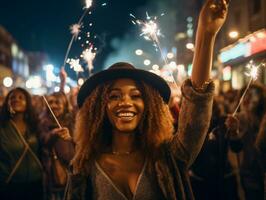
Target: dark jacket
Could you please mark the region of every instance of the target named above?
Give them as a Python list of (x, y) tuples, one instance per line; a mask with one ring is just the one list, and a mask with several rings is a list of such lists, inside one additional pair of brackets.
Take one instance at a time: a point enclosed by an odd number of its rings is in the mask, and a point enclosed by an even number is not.
[[(53, 149), (54, 149), (58, 158), (65, 167), (67, 167), (74, 154), (74, 145), (72, 142), (63, 140), (57, 136), (52, 135), (52, 130), (56, 128), (58, 128), (58, 126), (53, 118), (51, 118), (48, 114), (42, 116), (40, 126), (41, 133), (40, 135), (40, 139), (42, 146), (42, 160), (45, 171), (46, 177), (46, 184), (50, 190), (59, 190), (59, 189), (63, 190), (65, 188), (63, 187), (58, 188), (54, 183), (54, 175), (52, 171), (52, 160), (54, 155), (53, 153)], [(60, 124), (62, 127), (66, 127), (69, 129), (70, 135), (72, 135), (74, 123), (74, 120), (72, 115), (67, 113), (63, 117), (58, 119)]]
[[(214, 84), (210, 83), (205, 93), (199, 93), (192, 89), (191, 80), (186, 80), (182, 87), (182, 93), (184, 97), (180, 111), (178, 131), (169, 142), (163, 143), (160, 147), (163, 153), (154, 163), (154, 168), (156, 173), (158, 184), (166, 200), (194, 199), (192, 191), (190, 186), (188, 174), (187, 175), (188, 168), (194, 161), (201, 148), (207, 133), (211, 115), (212, 103), (214, 88)], [(92, 199), (92, 184), (90, 181), (89, 174), (79, 174), (75, 175), (70, 173), (69, 181), (68, 183), (66, 199), (71, 200), (88, 200)]]
[(21, 136), (14, 124), (10, 121), (4, 123), (0, 122), (0, 199), (4, 200), (23, 199), (42, 199), (43, 193), (43, 169), (39, 159), (40, 157), (40, 147), (37, 135), (33, 132), (27, 129), (25, 136)]
[(263, 168), (264, 176), (263, 175), (264, 181), (264, 199), (266, 200), (266, 114), (265, 114), (260, 125), (260, 127), (258, 135), (256, 139), (255, 145), (258, 152), (261, 164)]

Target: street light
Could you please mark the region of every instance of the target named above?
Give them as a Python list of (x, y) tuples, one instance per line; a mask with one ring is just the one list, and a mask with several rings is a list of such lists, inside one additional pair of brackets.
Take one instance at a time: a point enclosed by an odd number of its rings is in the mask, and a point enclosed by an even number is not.
[(150, 66), (151, 62), (149, 59), (145, 59), (144, 61), (144, 65), (148, 66), (149, 64)]
[(171, 59), (174, 58), (174, 53), (170, 52), (168, 53), (167, 54), (167, 58)]
[(193, 50), (194, 48), (194, 44), (189, 42), (189, 43), (186, 44), (186, 48), (190, 50)]
[(79, 78), (78, 80), (78, 84), (79, 86), (83, 85), (84, 81), (84, 79), (83, 78)]
[(5, 77), (3, 80), (3, 85), (6, 87), (11, 87), (13, 83), (13, 81), (11, 77)]
[(139, 56), (143, 54), (143, 51), (141, 49), (137, 49), (135, 52), (135, 54)]
[(233, 30), (235, 31), (230, 31), (229, 34), (228, 34), (231, 39), (235, 39), (238, 38), (239, 34), (238, 31), (237, 31)]

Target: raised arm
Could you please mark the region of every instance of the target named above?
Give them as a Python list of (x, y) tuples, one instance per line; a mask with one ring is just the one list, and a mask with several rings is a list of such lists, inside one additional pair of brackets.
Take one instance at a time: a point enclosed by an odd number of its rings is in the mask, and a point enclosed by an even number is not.
[(212, 65), (213, 55), (213, 50), (216, 36), (218, 32), (222, 26), (226, 18), (227, 13), (228, 9), (228, 0), (206, 0), (205, 4), (201, 10), (198, 22), (197, 32), (196, 36), (195, 51), (193, 61), (193, 66), (191, 80), (195, 89), (204, 90), (206, 85), (205, 83), (210, 79), (210, 74)]
[(212, 64), (213, 50), (216, 35), (224, 22), (228, 9), (228, 3), (224, 0), (207, 0), (200, 13), (196, 38), (195, 51), (193, 62), (193, 68), (191, 80), (188, 80), (183, 84), (182, 89), (183, 99), (180, 112), (178, 132), (171, 142), (171, 148), (172, 152), (178, 159), (183, 161), (188, 166), (192, 163), (198, 154), (204, 142), (209, 125), (211, 115), (213, 94), (214, 92), (214, 84), (208, 81), (210, 78), (210, 73)]

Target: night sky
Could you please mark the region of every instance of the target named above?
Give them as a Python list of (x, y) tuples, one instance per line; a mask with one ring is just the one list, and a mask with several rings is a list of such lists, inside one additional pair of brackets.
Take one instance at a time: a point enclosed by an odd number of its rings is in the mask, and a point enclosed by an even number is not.
[[(91, 10), (92, 14), (85, 17), (83, 21), (84, 26), (80, 35), (82, 39), (73, 43), (69, 57), (77, 59), (82, 51), (81, 43), (85, 43), (85, 39), (86, 32), (90, 32), (92, 36), (96, 36), (95, 40), (89, 39), (98, 49), (97, 55), (94, 61), (95, 72), (103, 68), (116, 61), (120, 61), (124, 58), (130, 61), (137, 62), (135, 58), (128, 52), (138, 48), (145, 48), (145, 44), (151, 52), (157, 54), (152, 56), (158, 59), (158, 54), (154, 50), (151, 43), (145, 43), (144, 39), (140, 39), (139, 34), (139, 30), (131, 23), (130, 12), (142, 19), (145, 19), (145, 11), (155, 15), (165, 12), (163, 27), (164, 36), (163, 41), (172, 45), (173, 41), (166, 41), (173, 37), (176, 32), (178, 10), (183, 10), (179, 0), (94, 0)], [(69, 29), (70, 25), (76, 23), (84, 11), (83, 8), (85, 4), (84, 0), (47, 0), (43, 1), (29, 0), (2, 1), (0, 8), (0, 25), (7, 29), (15, 39), (21, 48), (27, 51), (40, 51), (48, 54), (51, 63), (58, 67), (62, 66), (67, 47), (72, 36)], [(102, 7), (103, 2), (108, 4)], [(88, 25), (92, 22), (92, 26)]]
[[(52, 62), (56, 65), (62, 64), (67, 47), (71, 37), (69, 26), (77, 22), (83, 12), (84, 1), (80, 0), (46, 0), (44, 1), (28, 0), (23, 1), (19, 0), (13, 1), (1, 1), (0, 14), (0, 24), (6, 28), (12, 35), (18, 43), (21, 48), (30, 51), (42, 51), (47, 52)], [(91, 9), (92, 13), (84, 18), (84, 31), (89, 28), (88, 24), (93, 22), (93, 25), (89, 31), (94, 34), (100, 37), (103, 41), (100, 42), (101, 54), (98, 55), (96, 62), (100, 65), (104, 63), (102, 61), (112, 49), (108, 44), (111, 37), (122, 37), (123, 35), (132, 24), (130, 24), (130, 20), (129, 13), (136, 12), (139, 8), (144, 6), (147, 0), (136, 0), (132, 1), (116, 0), (95, 0)], [(73, 44), (70, 55), (74, 57), (76, 52), (82, 50), (78, 42)], [(101, 6), (101, 4), (107, 2), (107, 6)], [(94, 41), (98, 44), (100, 41)]]

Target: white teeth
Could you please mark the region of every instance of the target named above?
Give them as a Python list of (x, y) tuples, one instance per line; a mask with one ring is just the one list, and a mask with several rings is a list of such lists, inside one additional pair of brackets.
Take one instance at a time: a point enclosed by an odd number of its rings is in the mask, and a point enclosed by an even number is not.
[(133, 117), (134, 115), (134, 113), (127, 112), (129, 113), (118, 113), (118, 117)]

